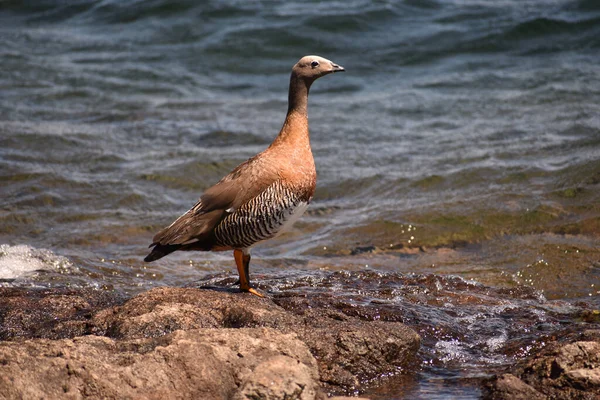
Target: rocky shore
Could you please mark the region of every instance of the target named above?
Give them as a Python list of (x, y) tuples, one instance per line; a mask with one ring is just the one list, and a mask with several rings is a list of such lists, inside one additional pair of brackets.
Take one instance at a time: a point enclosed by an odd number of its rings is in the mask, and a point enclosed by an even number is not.
[(306, 306), (301, 296), (281, 296), (273, 300), (227, 291), (174, 288), (156, 288), (125, 301), (102, 292), (51, 289), (36, 291), (1, 288), (0, 296), (0, 398), (75, 398), (310, 399), (358, 393), (363, 384), (385, 374), (399, 374), (409, 370), (408, 366), (419, 348), (420, 338), (413, 330), (398, 322), (365, 321), (328, 307), (317, 308)]
[[(335, 296), (322, 295), (311, 299), (299, 292), (282, 292), (268, 299), (224, 289), (170, 288), (155, 288), (129, 299), (121, 298), (109, 292), (94, 290), (0, 288), (0, 399), (34, 398), (57, 399), (101, 398), (194, 399), (322, 399), (332, 396), (359, 395), (384, 377), (418, 373), (420, 363), (417, 353), (422, 339), (415, 331), (384, 313), (375, 318), (350, 307), (341, 307)], [(600, 399), (600, 329), (585, 329), (548, 343), (510, 369), (482, 382), (483, 399)], [(587, 317), (597, 320), (596, 314)]]

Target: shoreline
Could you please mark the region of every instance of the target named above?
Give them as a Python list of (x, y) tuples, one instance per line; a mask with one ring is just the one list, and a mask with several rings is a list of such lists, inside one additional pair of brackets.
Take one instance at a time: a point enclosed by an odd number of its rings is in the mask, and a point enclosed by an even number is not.
[[(413, 379), (421, 368), (423, 354), (418, 353), (424, 339), (418, 333), (422, 328), (397, 322), (399, 316), (357, 308), (326, 292), (317, 295), (295, 290), (280, 293), (268, 300), (224, 288), (182, 288), (162, 287), (152, 289), (127, 299), (111, 293), (97, 290), (0, 288), (0, 392), (12, 398), (42, 395), (48, 398), (81, 397), (92, 398), (115, 398), (125, 396), (155, 398), (168, 396), (182, 398), (291, 398), (306, 399), (374, 394), (377, 399), (387, 398), (375, 392), (394, 380)], [(482, 399), (507, 399), (526, 394), (540, 399), (551, 393), (554, 398), (592, 398), (600, 393), (600, 382), (593, 380), (600, 369), (600, 361), (593, 352), (574, 352), (567, 349), (600, 348), (600, 332), (597, 310), (589, 310), (581, 319), (589, 329), (556, 336), (551, 334), (546, 345), (540, 346), (514, 365), (507, 366), (491, 378), (478, 378)], [(545, 375), (546, 369), (560, 361), (561, 369)]]

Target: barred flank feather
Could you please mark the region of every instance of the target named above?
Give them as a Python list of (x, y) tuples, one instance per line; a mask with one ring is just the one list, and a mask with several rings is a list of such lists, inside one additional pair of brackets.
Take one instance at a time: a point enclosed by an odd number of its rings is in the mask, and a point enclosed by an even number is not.
[(218, 246), (237, 248), (248, 248), (259, 242), (273, 237), (280, 233), (285, 224), (303, 204), (307, 204), (308, 199), (304, 199), (297, 193), (280, 181), (276, 181), (260, 194), (226, 217), (215, 229), (216, 242)]

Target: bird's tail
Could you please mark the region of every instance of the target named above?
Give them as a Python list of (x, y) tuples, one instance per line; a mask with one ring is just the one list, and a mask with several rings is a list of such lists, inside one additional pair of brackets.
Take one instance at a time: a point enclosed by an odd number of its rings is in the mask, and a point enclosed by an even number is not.
[(180, 244), (168, 245), (164, 245), (156, 244), (149, 255), (147, 255), (144, 259), (145, 262), (151, 262), (161, 258), (179, 249), (181, 246)]

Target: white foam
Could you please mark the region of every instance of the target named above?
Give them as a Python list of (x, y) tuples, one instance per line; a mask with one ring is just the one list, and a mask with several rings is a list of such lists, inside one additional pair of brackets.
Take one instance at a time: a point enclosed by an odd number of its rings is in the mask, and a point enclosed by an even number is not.
[(58, 271), (71, 268), (72, 264), (64, 257), (55, 255), (52, 251), (45, 249), (37, 249), (27, 245), (16, 245), (0, 244), (0, 280), (11, 280), (16, 279), (30, 275), (37, 271), (44, 270), (53, 270)]
[(440, 355), (440, 360), (444, 362), (455, 361), (459, 361), (464, 362), (469, 359), (469, 355), (467, 349), (465, 349), (465, 344), (455, 339), (449, 340), (439, 340), (435, 345), (435, 349)]

